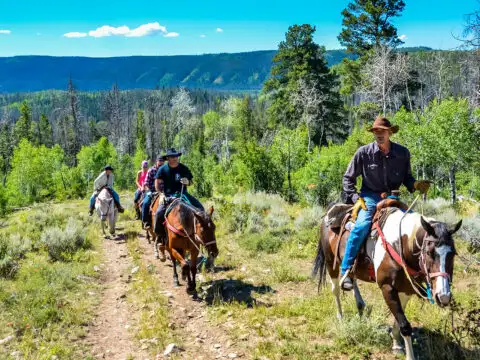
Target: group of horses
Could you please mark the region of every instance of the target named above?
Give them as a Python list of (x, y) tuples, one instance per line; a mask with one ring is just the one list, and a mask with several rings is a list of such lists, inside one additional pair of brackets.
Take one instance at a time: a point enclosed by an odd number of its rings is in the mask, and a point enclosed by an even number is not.
[[(168, 254), (173, 266), (173, 281), (175, 287), (180, 285), (176, 266), (178, 261), (181, 268), (182, 279), (187, 282), (187, 293), (196, 294), (196, 284), (197, 262), (202, 249), (206, 249), (206, 267), (212, 267), (218, 254), (215, 232), (215, 225), (212, 218), (213, 210), (212, 206), (208, 212), (200, 210), (178, 198), (167, 199), (161, 193), (152, 200), (151, 211), (151, 225), (155, 224), (155, 215), (161, 201), (169, 201), (165, 219), (161, 219), (166, 229), (167, 238), (163, 238), (156, 233), (153, 225), (145, 232), (149, 244), (153, 244), (155, 257), (163, 262), (166, 261), (165, 250)], [(110, 235), (115, 235), (115, 225), (117, 217), (117, 211), (110, 193), (107, 189), (103, 189), (98, 195), (95, 206), (101, 221), (103, 234), (107, 236), (105, 229), (107, 220), (109, 225)], [(143, 198), (143, 194), (140, 199), (135, 205), (137, 210), (141, 212)], [(187, 261), (187, 253), (191, 256)]]
[[(406, 352), (406, 360), (415, 360), (412, 341), (412, 328), (404, 312), (408, 301), (415, 294), (441, 307), (448, 306), (452, 298), (450, 286), (453, 276), (454, 257), (456, 253), (453, 235), (461, 227), (461, 221), (452, 226), (433, 219), (427, 219), (418, 213), (413, 212), (400, 202), (387, 199), (378, 204), (377, 209), (378, 216), (372, 227), (372, 233), (367, 240), (356, 260), (351, 276), (355, 278), (353, 291), (360, 316), (366, 306), (359, 290), (356, 279), (377, 283), (387, 305), (395, 319), (392, 334), (394, 352)], [(215, 234), (215, 225), (212, 220), (213, 207), (207, 212), (195, 208), (180, 199), (175, 199), (170, 202), (164, 224), (168, 234), (167, 239), (160, 239), (153, 226), (146, 232), (149, 243), (153, 242), (155, 256), (162, 261), (166, 261), (165, 250), (169, 254), (173, 267), (174, 286), (179, 286), (176, 263), (180, 263), (183, 280), (188, 280), (187, 293), (195, 293), (196, 284), (197, 260), (202, 247), (208, 251), (208, 261), (212, 264), (218, 253)], [(327, 270), (329, 275), (337, 307), (337, 316), (340, 320), (343, 316), (340, 298), (340, 266), (349, 232), (345, 226), (351, 215), (351, 207), (345, 205), (337, 204), (330, 207), (321, 221), (317, 251), (312, 274), (319, 277), (319, 286), (325, 284)], [(97, 210), (103, 224), (108, 217), (111, 234), (115, 227), (116, 211), (109, 191), (101, 191), (97, 201)], [(152, 224), (155, 224), (155, 214), (161, 201), (166, 200), (160, 195), (153, 201), (151, 206)], [(186, 260), (186, 252), (190, 253), (190, 261)], [(404, 347), (401, 342), (402, 337), (404, 341)]]

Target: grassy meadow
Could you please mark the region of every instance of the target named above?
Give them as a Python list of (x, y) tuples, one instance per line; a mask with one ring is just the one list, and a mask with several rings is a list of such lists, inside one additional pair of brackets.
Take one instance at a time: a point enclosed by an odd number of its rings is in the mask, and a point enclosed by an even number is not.
[[(362, 318), (358, 317), (353, 295), (343, 293), (344, 321), (337, 321), (333, 296), (328, 285), (317, 295), (317, 282), (309, 277), (317, 240), (317, 225), (325, 210), (319, 207), (309, 208), (288, 204), (279, 196), (260, 193), (242, 193), (230, 198), (215, 197), (206, 204), (214, 204), (220, 254), (216, 262), (216, 273), (201, 272), (197, 281), (199, 294), (207, 303), (208, 325), (223, 330), (248, 359), (393, 359), (389, 329), (393, 320), (376, 285), (360, 283), (360, 288), (368, 308)], [(0, 221), (0, 339), (8, 339), (0, 348), (0, 359), (93, 359), (84, 340), (102, 294), (100, 275), (104, 257), (98, 223), (87, 216), (84, 201), (37, 205), (15, 213)], [(456, 260), (453, 288), (455, 307), (442, 309), (413, 298), (407, 308), (407, 316), (414, 327), (416, 355), (421, 359), (480, 359), (479, 319), (480, 315), (480, 267), (472, 261), (478, 261), (478, 236), (480, 229), (477, 204), (461, 203), (454, 209), (444, 200), (431, 200), (423, 205), (426, 214), (451, 223), (460, 218), (464, 218), (464, 225), (457, 238), (458, 256)], [(120, 217), (132, 267), (140, 266), (129, 286), (127, 296), (133, 310), (138, 312), (138, 320), (131, 330), (139, 346), (147, 345), (151, 355), (161, 353), (168, 343), (181, 341), (174, 330), (169, 329), (168, 324), (172, 321), (165, 296), (152, 266), (142, 260), (138, 235), (139, 223), (132, 222), (133, 212), (129, 210)]]
[[(212, 298), (209, 313), (213, 322), (228, 331), (234, 339), (243, 344), (251, 359), (365, 359), (374, 358), (391, 359), (396, 357), (389, 351), (392, 345), (389, 330), (393, 320), (376, 285), (361, 283), (360, 288), (368, 307), (363, 319), (358, 316), (353, 294), (343, 293), (344, 320), (340, 322), (336, 317), (336, 307), (329, 286), (322, 289), (318, 296), (316, 282), (309, 277), (316, 247), (317, 224), (324, 210), (320, 208), (303, 208), (285, 203), (279, 196), (248, 193), (236, 196), (229, 201), (216, 199), (218, 229), (217, 234), (220, 246), (219, 264), (227, 268), (220, 281), (218, 275), (206, 275), (206, 282), (214, 281), (213, 289), (207, 289), (207, 295)], [(464, 228), (460, 233), (457, 242), (459, 256), (456, 261), (453, 291), (457, 306), (455, 311), (440, 308), (412, 298), (407, 308), (407, 316), (415, 328), (415, 342), (416, 354), (422, 359), (478, 359), (480, 355), (478, 333), (466, 327), (478, 328), (480, 317), (480, 293), (479, 266), (471, 266), (464, 272), (466, 259), (471, 259), (473, 250), (462, 238), (479, 238), (478, 207), (471, 204), (452, 209), (447, 202), (441, 199), (429, 201), (423, 205), (426, 214), (451, 223), (458, 218), (464, 218)]]

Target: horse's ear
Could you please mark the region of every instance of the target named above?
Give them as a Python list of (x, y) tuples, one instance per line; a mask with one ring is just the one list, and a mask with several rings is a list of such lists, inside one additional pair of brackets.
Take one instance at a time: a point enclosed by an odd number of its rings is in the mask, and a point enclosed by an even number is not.
[(449, 228), (448, 231), (450, 234), (451, 235), (452, 235), (457, 232), (460, 228), (462, 224), (462, 220), (460, 220), (453, 228)]
[(211, 217), (212, 216), (214, 211), (214, 207), (212, 205), (209, 210), (208, 215)]
[(421, 222), (422, 226), (427, 233), (427, 234), (431, 236), (435, 236), (435, 231), (432, 225), (421, 216)]

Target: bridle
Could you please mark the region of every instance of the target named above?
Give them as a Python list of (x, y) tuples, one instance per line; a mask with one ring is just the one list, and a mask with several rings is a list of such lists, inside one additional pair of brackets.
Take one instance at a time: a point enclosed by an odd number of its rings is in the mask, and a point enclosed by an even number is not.
[[(197, 221), (196, 213), (194, 213), (194, 221), (193, 228), (194, 230), (192, 234), (189, 234), (186, 229), (181, 230), (172, 225), (168, 220), (167, 216), (165, 216), (165, 224), (167, 228), (179, 236), (182, 237), (188, 238), (195, 248), (200, 252), (200, 247), (202, 246), (206, 248), (211, 245), (216, 244), (216, 240), (211, 241), (205, 243), (204, 241), (197, 232)], [(182, 199), (174, 199), (167, 209), (166, 215), (172, 207), (178, 202)], [(197, 245), (197, 241), (200, 246)]]
[[(438, 242), (438, 240), (427, 239), (429, 233), (425, 232), (421, 246), (418, 242), (418, 240), (415, 236), (415, 243), (420, 250), (420, 252), (412, 255), (419, 255), (419, 263), (420, 271), (416, 271), (407, 265), (403, 258), (403, 254), (402, 233), (401, 229), (402, 223), (405, 217), (410, 211), (421, 195), (417, 195), (417, 196), (402, 217), (399, 224), (399, 228), (400, 260), (396, 262), (402, 267), (406, 276), (415, 292), (422, 298), (427, 300), (433, 304), (434, 302), (432, 294), (432, 279), (439, 277), (443, 277), (447, 279), (450, 284), (451, 278), (447, 272), (434, 272), (430, 273), (427, 267), (427, 259), (426, 257), (427, 251), (426, 247), (427, 243)], [(420, 283), (411, 277), (411, 275), (415, 277), (423, 277), (427, 285), (426, 288)]]

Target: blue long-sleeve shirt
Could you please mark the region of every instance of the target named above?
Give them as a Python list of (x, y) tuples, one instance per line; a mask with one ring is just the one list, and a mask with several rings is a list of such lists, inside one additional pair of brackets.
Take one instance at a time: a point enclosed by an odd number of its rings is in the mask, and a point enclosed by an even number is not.
[(384, 192), (390, 193), (393, 190), (398, 190), (401, 185), (405, 185), (410, 192), (414, 192), (414, 184), (415, 180), (411, 172), (410, 154), (409, 150), (403, 146), (392, 142), (389, 153), (384, 155), (375, 141), (358, 149), (350, 163), (343, 178), (343, 190), (347, 201), (355, 203), (359, 196), (356, 187), (356, 181), (358, 176), (362, 176), (362, 183), (361, 192), (372, 192), (380, 194)]

